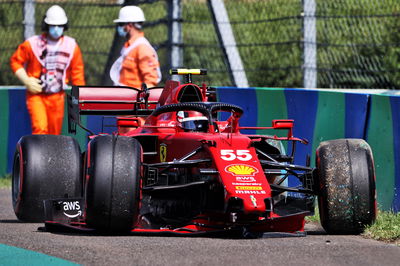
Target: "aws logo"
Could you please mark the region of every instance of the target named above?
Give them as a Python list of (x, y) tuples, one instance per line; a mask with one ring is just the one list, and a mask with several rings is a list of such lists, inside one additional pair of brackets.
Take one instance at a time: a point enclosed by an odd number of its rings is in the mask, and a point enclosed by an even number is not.
[(82, 211), (81, 208), (79, 201), (65, 201), (61, 204), (63, 205), (64, 215), (70, 218), (75, 218), (82, 215)]
[(256, 182), (256, 179), (254, 177), (250, 176), (236, 176), (236, 181), (239, 182), (245, 182), (247, 183), (252, 182)]

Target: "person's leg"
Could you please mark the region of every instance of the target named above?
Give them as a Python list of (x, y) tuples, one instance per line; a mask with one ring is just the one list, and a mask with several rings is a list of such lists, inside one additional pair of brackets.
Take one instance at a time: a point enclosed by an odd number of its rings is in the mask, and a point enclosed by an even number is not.
[(47, 134), (60, 135), (61, 133), (64, 114), (64, 102), (65, 94), (64, 92), (60, 92), (58, 93), (46, 95), (47, 96), (45, 100), (48, 122), (48, 129), (49, 133)]
[(27, 93), (26, 99), (26, 103), (29, 114), (30, 114), (32, 130), (32, 134), (48, 134), (48, 124), (46, 108), (43, 98), (44, 98), (44, 95), (39, 94), (35, 95)]

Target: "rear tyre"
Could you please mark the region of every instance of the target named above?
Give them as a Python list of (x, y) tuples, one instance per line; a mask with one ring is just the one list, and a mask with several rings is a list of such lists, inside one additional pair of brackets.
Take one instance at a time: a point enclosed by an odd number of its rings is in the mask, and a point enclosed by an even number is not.
[(371, 149), (367, 142), (361, 139), (340, 139), (322, 142), (317, 150), (316, 163), (318, 172), (319, 184), (319, 195), (318, 199), (321, 224), (327, 233), (332, 234), (358, 234), (362, 232), (366, 225), (372, 224), (375, 219), (376, 215), (375, 178), (374, 163)]
[(43, 200), (50, 199), (78, 197), (82, 197), (82, 179), (81, 175), (82, 171), (80, 152), (79, 146), (76, 140), (68, 136), (44, 135), (32, 135), (22, 137), (17, 144), (16, 150), (14, 157), (12, 176), (12, 200), (14, 211), (18, 219), (27, 222), (44, 222), (44, 207)]
[(89, 146), (90, 151), (88, 161), (90, 164), (88, 168), (88, 179), (85, 192), (86, 202), (86, 222), (91, 227), (102, 231), (127, 232), (131, 230), (136, 224), (138, 220), (139, 212), (141, 177), (141, 171), (142, 151), (140, 143), (135, 139), (129, 137), (119, 136), (99, 136), (90, 141)]

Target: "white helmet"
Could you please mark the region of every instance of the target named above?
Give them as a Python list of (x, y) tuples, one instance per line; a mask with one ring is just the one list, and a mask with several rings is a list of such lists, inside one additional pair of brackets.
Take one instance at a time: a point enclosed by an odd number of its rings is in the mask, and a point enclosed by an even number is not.
[(68, 19), (65, 12), (63, 8), (62, 8), (58, 5), (53, 5), (47, 10), (45, 19), (44, 20), (45, 23), (49, 25), (63, 25), (67, 24), (68, 20)]
[(208, 130), (208, 121), (207, 117), (203, 116), (198, 116), (194, 117), (189, 117), (178, 119), (178, 122), (180, 122), (179, 126), (185, 130), (183, 131), (190, 132), (207, 132)]
[(125, 6), (120, 9), (118, 19), (116, 19), (115, 18), (114, 23), (118, 23), (137, 22), (143, 22), (145, 21), (145, 17), (143, 12), (141, 8), (136, 6)]

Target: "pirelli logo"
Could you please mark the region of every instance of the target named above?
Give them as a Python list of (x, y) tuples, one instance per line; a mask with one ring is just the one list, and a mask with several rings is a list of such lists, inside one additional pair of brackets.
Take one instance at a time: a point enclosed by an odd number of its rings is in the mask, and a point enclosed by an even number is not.
[(238, 190), (249, 190), (258, 191), (263, 190), (261, 186), (235, 186), (235, 189)]

